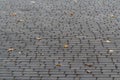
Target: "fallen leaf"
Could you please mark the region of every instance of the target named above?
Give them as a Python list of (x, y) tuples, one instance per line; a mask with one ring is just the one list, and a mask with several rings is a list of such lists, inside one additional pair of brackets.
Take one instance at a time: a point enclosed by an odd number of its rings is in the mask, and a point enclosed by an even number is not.
[(88, 70), (85, 71), (88, 73), (92, 73), (92, 71)]
[(36, 2), (34, 1), (29, 1), (34, 4)]
[(114, 50), (109, 50), (110, 53), (114, 52)]
[(8, 51), (12, 51), (16, 49), (12, 48), (8, 48), (7, 52)]
[(75, 13), (74, 12), (70, 12), (70, 16), (73, 16)]
[(116, 16), (112, 14), (110, 15), (112, 18), (116, 18)]
[(77, 0), (72, 0), (76, 3), (77, 3)]
[(63, 65), (60, 64), (56, 64), (57, 67), (61, 67)]
[(43, 38), (37, 37), (36, 38), (37, 40), (41, 40)]
[(68, 48), (68, 44), (64, 44), (64, 48)]
[(94, 65), (90, 64), (85, 64), (85, 66), (92, 67)]
[(11, 13), (10, 16), (16, 16), (18, 14), (14, 13)]
[(21, 19), (16, 22), (21, 22), (25, 21)]
[(106, 40), (105, 42), (110, 43), (111, 41), (110, 40)]

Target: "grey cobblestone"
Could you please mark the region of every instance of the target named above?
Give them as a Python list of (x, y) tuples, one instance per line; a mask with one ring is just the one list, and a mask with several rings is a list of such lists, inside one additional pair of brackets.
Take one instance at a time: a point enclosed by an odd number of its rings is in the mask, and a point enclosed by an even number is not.
[(92, 0), (94, 1), (88, 0), (0, 0), (0, 80), (119, 80), (120, 78), (120, 43), (120, 29), (119, 25), (120, 19), (119, 21), (120, 15), (119, 17), (120, 1), (118, 0)]

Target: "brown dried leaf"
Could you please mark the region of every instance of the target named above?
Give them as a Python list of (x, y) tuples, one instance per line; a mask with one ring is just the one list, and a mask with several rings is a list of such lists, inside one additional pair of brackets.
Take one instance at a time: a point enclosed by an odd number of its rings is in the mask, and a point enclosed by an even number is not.
[(73, 16), (75, 13), (76, 12), (70, 12), (70, 16)]
[(84, 64), (86, 65), (84, 66), (93, 67), (93, 65), (91, 64)]
[(8, 48), (7, 52), (8, 51), (14, 51), (16, 49), (12, 48)]
[(10, 16), (16, 16), (18, 14), (14, 13), (11, 13)]
[(68, 48), (68, 44), (64, 44), (64, 48)]
[(63, 65), (60, 64), (56, 64), (57, 67), (61, 67)]

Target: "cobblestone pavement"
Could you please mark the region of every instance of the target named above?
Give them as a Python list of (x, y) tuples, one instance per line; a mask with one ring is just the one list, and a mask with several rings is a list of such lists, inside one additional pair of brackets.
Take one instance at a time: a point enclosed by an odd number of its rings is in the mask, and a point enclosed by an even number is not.
[(120, 80), (120, 14), (120, 0), (33, 0), (35, 1), (27, 0), (0, 0), (0, 80)]

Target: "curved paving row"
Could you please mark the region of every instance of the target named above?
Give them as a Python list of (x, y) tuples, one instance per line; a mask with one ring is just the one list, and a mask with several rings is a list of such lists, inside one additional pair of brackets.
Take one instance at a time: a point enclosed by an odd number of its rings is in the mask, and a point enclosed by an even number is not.
[(60, 0), (36, 0), (32, 1), (28, 0), (0, 0), (0, 80), (120, 80), (120, 18), (119, 13), (120, 15), (120, 1), (118, 0)]

